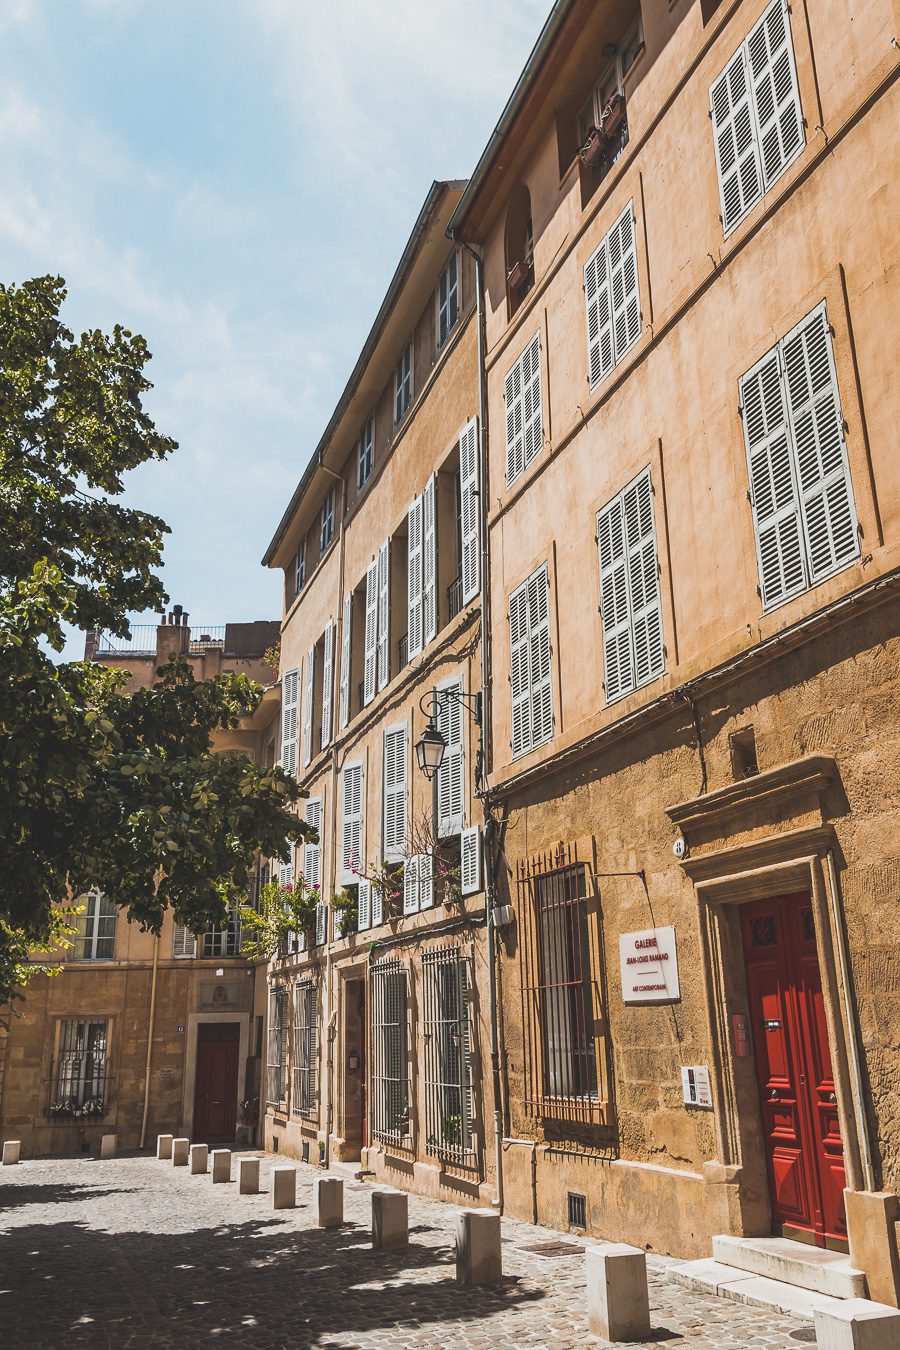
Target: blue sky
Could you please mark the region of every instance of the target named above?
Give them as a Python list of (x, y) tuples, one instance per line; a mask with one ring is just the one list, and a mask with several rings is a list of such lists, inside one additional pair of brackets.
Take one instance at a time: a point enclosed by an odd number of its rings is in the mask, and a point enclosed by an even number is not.
[[(181, 443), (173, 458), (130, 475), (127, 501), (163, 516), (171, 526), (163, 578), (171, 597), (204, 624), (279, 615), (280, 586), (258, 562), (354, 362), (432, 179), (463, 177), (471, 170), (549, 11), (549, 0), (456, 0), (453, 6), (419, 0), (4, 0), (0, 13), (0, 252), (4, 282), (48, 272), (64, 275), (70, 287), (65, 319), (76, 330), (121, 322), (146, 336), (152, 353), (150, 408), (159, 428)], [(66, 655), (80, 659), (83, 640), (74, 638)]]

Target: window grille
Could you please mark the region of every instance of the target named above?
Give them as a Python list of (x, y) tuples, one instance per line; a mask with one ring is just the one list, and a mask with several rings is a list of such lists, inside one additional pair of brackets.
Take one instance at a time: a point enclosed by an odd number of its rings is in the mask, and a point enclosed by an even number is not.
[(317, 993), (315, 984), (309, 979), (297, 983), (295, 987), (294, 1012), (294, 1032), (292, 1086), (292, 1109), (295, 1114), (309, 1116), (314, 1112), (317, 1102), (317, 1054), (318, 1050)]
[(586, 1196), (580, 1193), (568, 1192), (567, 1197), (568, 1221), (569, 1226), (576, 1229), (585, 1230), (587, 1226), (587, 1207)]
[(285, 990), (281, 987), (271, 989), (269, 1000), (269, 1016), (267, 1050), (266, 1101), (268, 1105), (278, 1107), (282, 1105), (285, 1092), (284, 1070), (285, 1032)]
[(553, 855), (542, 855), (527, 864), (520, 863), (517, 870), (521, 973), (524, 1023), (525, 1106), (531, 1115), (575, 1121), (603, 1121), (605, 1105), (599, 1092), (600, 1068), (595, 1028), (602, 1011), (599, 983), (599, 919), (597, 907), (588, 900), (588, 873), (572, 848), (561, 848)]
[(241, 948), (241, 935), (240, 912), (237, 907), (229, 908), (226, 927), (210, 929), (202, 936), (201, 955), (205, 958), (210, 959), (239, 956)]
[(96, 889), (79, 898), (79, 903), (85, 906), (85, 912), (77, 916), (77, 934), (74, 946), (74, 959), (82, 961), (111, 960), (115, 954), (115, 934), (117, 911), (116, 903)]
[(458, 256), (455, 249), (451, 254), (440, 276), (438, 294), (438, 349), (442, 348), (457, 321), (459, 313)]
[(469, 988), (468, 963), (455, 946), (428, 952), (423, 956), (424, 1006), (426, 1151), (432, 1154), (463, 1165), (474, 1165), (476, 1158), (473, 1132), (472, 1051), (468, 1001)]
[(373, 1133), (376, 1140), (399, 1146), (410, 1132), (407, 1010), (408, 1006), (407, 974), (398, 960), (386, 960), (372, 966)]
[(108, 1026), (107, 1020), (73, 1020), (63, 1020), (59, 1025), (59, 1041), (54, 1077), (54, 1088), (50, 1111), (52, 1117), (68, 1117), (103, 1116), (106, 1107), (105, 1096), (107, 1069)]

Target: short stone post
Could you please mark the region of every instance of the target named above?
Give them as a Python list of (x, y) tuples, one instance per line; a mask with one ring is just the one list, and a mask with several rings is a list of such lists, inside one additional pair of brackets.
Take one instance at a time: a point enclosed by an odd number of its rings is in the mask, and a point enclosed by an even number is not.
[(876, 1303), (865, 1299), (853, 1298), (813, 1309), (817, 1350), (900, 1350), (900, 1311), (885, 1304)]
[(259, 1190), (259, 1165), (260, 1161), (258, 1157), (240, 1157), (239, 1162), (239, 1194), (256, 1194)]
[(100, 1150), (100, 1159), (106, 1159), (116, 1157), (117, 1147), (117, 1138), (115, 1134), (112, 1134), (105, 1134), (101, 1137)]
[(500, 1216), (483, 1210), (468, 1210), (461, 1213), (457, 1220), (456, 1247), (456, 1279), (458, 1284), (465, 1286), (487, 1285), (499, 1282), (502, 1278), (501, 1233)]
[(12, 1140), (4, 1141), (2, 1156), (2, 1165), (6, 1166), (18, 1164), (20, 1160), (21, 1145), (20, 1141)]
[(626, 1244), (608, 1244), (586, 1249), (586, 1270), (589, 1330), (591, 1334), (612, 1342), (646, 1341), (650, 1335), (649, 1303), (645, 1251)]
[(190, 1172), (192, 1175), (199, 1174), (206, 1174), (208, 1169), (208, 1146), (204, 1143), (191, 1144), (189, 1151), (190, 1165)]
[(212, 1151), (212, 1183), (222, 1183), (231, 1181), (231, 1173), (232, 1155), (230, 1150), (218, 1149)]
[(161, 1134), (157, 1136), (156, 1160), (166, 1160), (171, 1159), (173, 1147), (173, 1136), (170, 1134)]
[(287, 1165), (280, 1165), (272, 1168), (271, 1173), (273, 1209), (277, 1210), (281, 1209), (292, 1208), (296, 1206), (296, 1179), (297, 1171), (296, 1167)]
[(371, 1195), (372, 1217), (372, 1245), (375, 1250), (389, 1250), (408, 1246), (408, 1197), (406, 1193), (380, 1190), (374, 1190)]
[(187, 1138), (174, 1138), (172, 1144), (172, 1160), (173, 1166), (187, 1166), (189, 1159), (190, 1140)]
[(335, 1177), (321, 1176), (314, 1178), (313, 1189), (313, 1217), (315, 1225), (322, 1228), (339, 1227), (343, 1222), (343, 1179)]

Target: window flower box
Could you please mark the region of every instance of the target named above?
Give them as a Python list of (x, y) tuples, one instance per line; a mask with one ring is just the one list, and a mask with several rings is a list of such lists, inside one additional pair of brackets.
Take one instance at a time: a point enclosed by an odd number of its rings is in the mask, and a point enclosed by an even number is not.
[(520, 260), (514, 264), (507, 276), (507, 281), (510, 288), (515, 291), (520, 291), (526, 286), (529, 280), (531, 271), (530, 262), (526, 260)]
[(616, 92), (609, 100), (603, 111), (601, 119), (601, 128), (604, 136), (609, 139), (615, 136), (621, 129), (625, 120), (625, 98), (621, 92)]

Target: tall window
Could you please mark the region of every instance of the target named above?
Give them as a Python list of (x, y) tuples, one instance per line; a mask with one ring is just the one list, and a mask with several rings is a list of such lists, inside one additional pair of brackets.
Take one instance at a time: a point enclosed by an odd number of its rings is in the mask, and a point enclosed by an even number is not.
[(520, 951), (526, 1020), (525, 1035), (526, 1104), (533, 1114), (572, 1119), (596, 1119), (600, 1113), (598, 1052), (594, 1028), (601, 1014), (597, 976), (598, 953), (595, 912), (589, 913), (587, 871), (568, 850), (561, 850), (555, 857), (538, 859), (530, 866), (520, 864), (518, 877), (519, 919), (522, 934)]
[(332, 541), (334, 533), (334, 487), (332, 486), (327, 492), (322, 506), (320, 534), (320, 554), (324, 554)]
[(537, 333), (507, 374), (504, 383), (504, 395), (506, 419), (506, 480), (508, 485), (516, 480), (541, 450), (543, 442), (541, 380), (540, 337)]
[(740, 397), (763, 606), (772, 609), (844, 567), (860, 555), (857, 518), (844, 436), (844, 427), (826, 307), (824, 302), (764, 356), (740, 382)]
[(726, 236), (775, 182), (804, 147), (804, 133), (787, 0), (774, 0), (710, 89), (710, 105), (722, 210), (721, 219)]
[(85, 907), (85, 912), (77, 916), (77, 934), (74, 945), (74, 959), (83, 961), (112, 960), (115, 954), (115, 936), (117, 905), (96, 889), (79, 898), (79, 903)]
[(641, 317), (633, 214), (630, 202), (586, 264), (584, 271), (584, 287), (586, 310), (589, 382), (592, 388), (608, 375), (641, 336)]
[(423, 958), (424, 1005), (426, 1150), (430, 1153), (461, 1163), (474, 1162), (471, 1044), (468, 1004), (469, 985), (467, 963), (457, 947), (428, 951)]
[(101, 1116), (106, 1108), (105, 1091), (107, 1074), (108, 1024), (106, 1020), (73, 1020), (59, 1022), (59, 1038), (53, 1078), (53, 1091), (50, 1107), (50, 1116), (63, 1118), (68, 1117)]
[(299, 670), (295, 668), (284, 672), (282, 684), (282, 733), (281, 764), (288, 773), (295, 774), (297, 767), (297, 744), (299, 688)]
[[(610, 60), (602, 75), (582, 109), (579, 118), (579, 142), (584, 143), (593, 128), (600, 128), (604, 121), (604, 114), (617, 93), (624, 96), (624, 79), (644, 47), (641, 23), (639, 17), (625, 35), (616, 53)], [(627, 143), (627, 123), (621, 144)]]
[(201, 939), (201, 955), (208, 959), (239, 956), (241, 947), (241, 935), (240, 912), (237, 907), (230, 907), (225, 926), (208, 930)]
[(530, 194), (526, 185), (520, 183), (511, 194), (506, 223), (505, 241), (508, 311), (511, 318), (534, 283), (534, 251), (533, 228)]
[(302, 980), (295, 985), (293, 1066), (292, 1073), (292, 1110), (295, 1114), (310, 1115), (315, 1109), (317, 1098), (317, 1018), (316, 987), (312, 980)]
[(546, 564), (533, 574), (509, 598), (510, 672), (512, 707), (512, 754), (515, 759), (551, 739), (553, 732), (549, 613), (549, 590)]
[(280, 987), (270, 989), (267, 1052), (266, 1098), (268, 1105), (280, 1106), (284, 1100), (286, 1086), (284, 1076), (285, 1054), (285, 989)]
[(295, 560), (294, 589), (295, 595), (299, 595), (305, 585), (306, 567), (306, 537), (301, 541), (296, 554)]
[(373, 1088), (373, 1132), (376, 1140), (399, 1145), (410, 1132), (407, 1009), (408, 1000), (407, 975), (399, 961), (388, 959), (377, 963), (371, 968), (372, 1008)]
[(405, 723), (397, 726), (386, 728), (383, 734), (383, 771), (382, 788), (383, 810), (383, 857), (385, 861), (400, 861), (405, 857), (407, 842), (407, 729)]
[(344, 766), (342, 773), (342, 829), (341, 884), (355, 884), (363, 862), (363, 813), (364, 809), (363, 786), (363, 763), (357, 762)]
[(440, 276), (438, 290), (438, 349), (444, 345), (459, 316), (459, 295), (458, 254), (454, 248)]
[(604, 685), (606, 702), (611, 703), (662, 674), (665, 662), (651, 476), (648, 468), (598, 513), (597, 524), (604, 665)]
[(364, 486), (371, 474), (373, 466), (374, 450), (374, 427), (373, 418), (368, 418), (360, 434), (358, 445), (357, 488), (360, 489)]
[(395, 423), (399, 424), (405, 416), (412, 402), (412, 341), (410, 340), (403, 349), (395, 371)]

